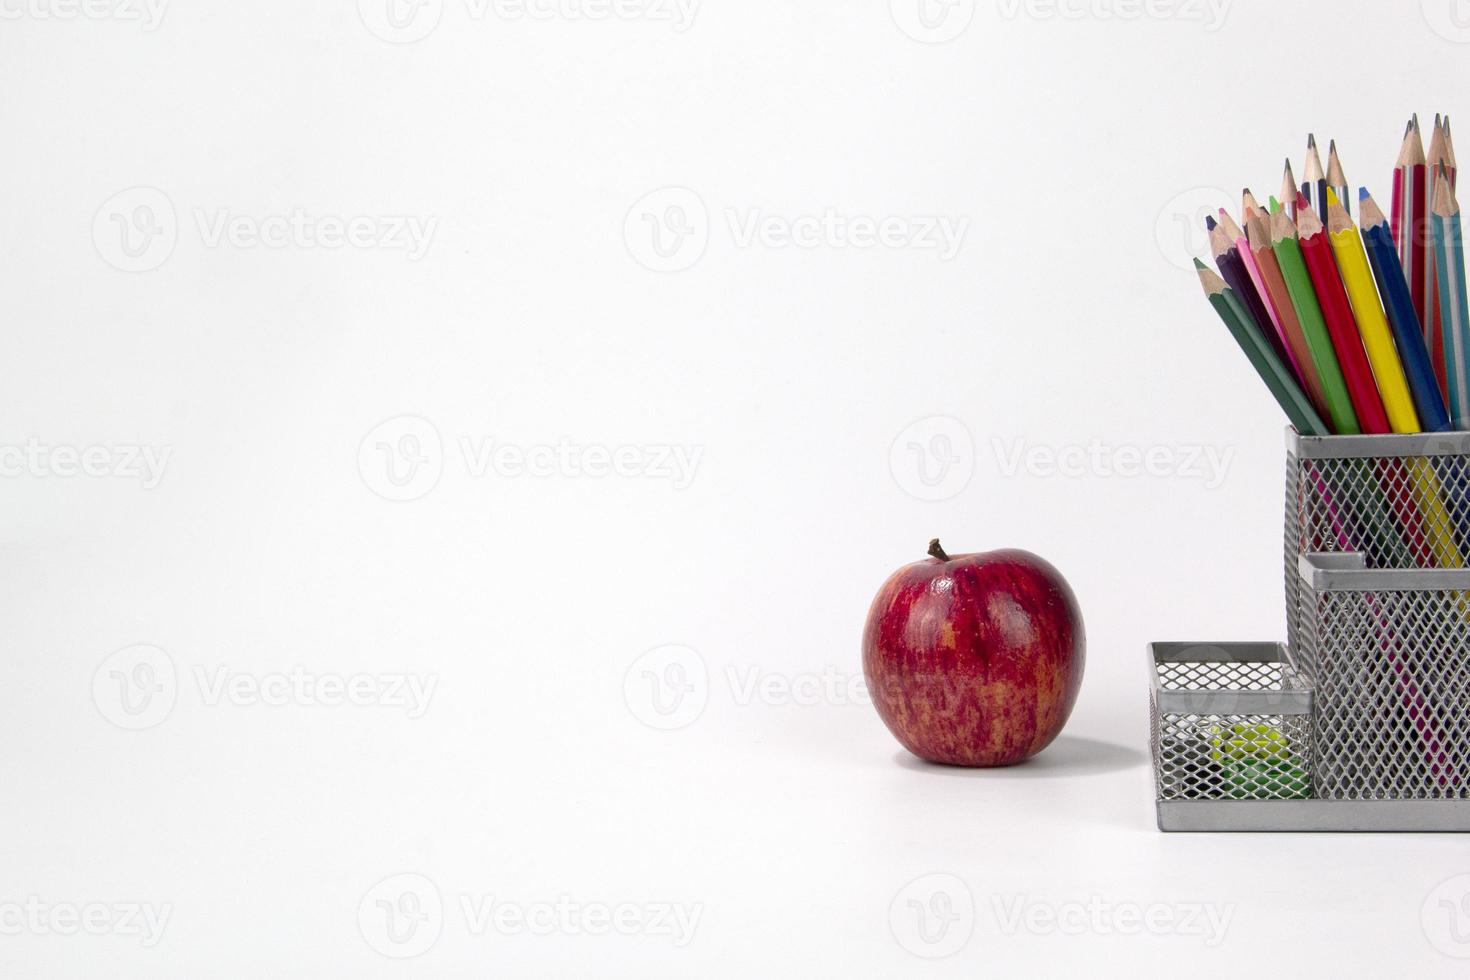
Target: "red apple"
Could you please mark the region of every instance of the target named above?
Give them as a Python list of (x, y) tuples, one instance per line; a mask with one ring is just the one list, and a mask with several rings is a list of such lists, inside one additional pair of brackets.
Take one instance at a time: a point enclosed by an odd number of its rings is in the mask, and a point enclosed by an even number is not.
[(907, 750), (930, 762), (975, 767), (999, 767), (1021, 762), (1040, 752), (1061, 732), (1076, 702), (1085, 664), (1085, 636), (1078, 604), (1068, 584), (1052, 565), (1030, 553), (1014, 549), (949, 557), (935, 540), (929, 545), (931, 558), (902, 567), (883, 585), (870, 608), (863, 640), (863, 668), (869, 690), (880, 717)]

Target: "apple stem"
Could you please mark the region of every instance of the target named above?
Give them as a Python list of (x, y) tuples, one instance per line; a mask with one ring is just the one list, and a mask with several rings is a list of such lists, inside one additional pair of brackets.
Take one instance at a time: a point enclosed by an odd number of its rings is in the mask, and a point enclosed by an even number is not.
[(942, 549), (939, 538), (931, 539), (927, 554), (941, 561), (949, 561), (951, 557)]

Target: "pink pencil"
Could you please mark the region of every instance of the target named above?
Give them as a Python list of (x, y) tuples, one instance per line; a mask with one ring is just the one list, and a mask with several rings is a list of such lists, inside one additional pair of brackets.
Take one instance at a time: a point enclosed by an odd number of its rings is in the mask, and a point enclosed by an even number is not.
[[(1303, 373), (1271, 297), (1269, 290), (1247, 236), (1225, 209), (1221, 208), (1219, 212), (1221, 226), (1237, 248), (1250, 278), (1262, 300), (1275, 332), (1280, 341), (1280, 348), (1285, 351), (1293, 373), (1300, 384), (1304, 377)], [(1249, 220), (1252, 215), (1246, 214), (1245, 219)]]

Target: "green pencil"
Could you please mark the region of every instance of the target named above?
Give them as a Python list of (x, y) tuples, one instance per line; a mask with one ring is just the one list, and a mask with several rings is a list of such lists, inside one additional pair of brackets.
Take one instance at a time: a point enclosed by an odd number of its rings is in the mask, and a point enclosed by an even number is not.
[(1297, 238), (1296, 228), (1284, 209), (1278, 209), (1271, 216), (1271, 234), (1274, 251), (1304, 335), (1322, 386), (1333, 428), (1337, 434), (1361, 434), (1350, 396)]
[(1195, 263), (1200, 280), (1211, 304), (1276, 400), (1298, 431), (1304, 435), (1326, 436), (1329, 431), (1286, 366), (1282, 363), (1244, 307), (1235, 291), (1203, 263), (1196, 259)]

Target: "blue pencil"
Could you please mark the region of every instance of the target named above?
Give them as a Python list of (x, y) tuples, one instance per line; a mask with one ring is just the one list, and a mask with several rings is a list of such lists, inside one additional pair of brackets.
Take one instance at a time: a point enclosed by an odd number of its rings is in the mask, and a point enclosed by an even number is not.
[(1446, 431), (1451, 427), (1446, 405), (1437, 381), (1430, 356), (1388, 221), (1365, 187), (1360, 189), (1360, 216), (1362, 232), (1368, 255), (1388, 316), (1420, 421), (1426, 431)]

